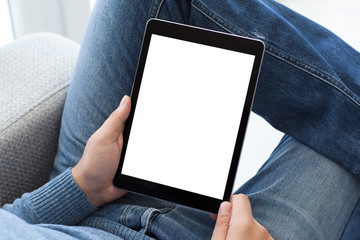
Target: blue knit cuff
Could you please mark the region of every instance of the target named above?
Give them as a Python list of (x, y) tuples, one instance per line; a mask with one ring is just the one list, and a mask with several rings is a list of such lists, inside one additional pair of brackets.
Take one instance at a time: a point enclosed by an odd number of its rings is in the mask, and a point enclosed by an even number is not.
[(40, 188), (32, 192), (29, 197), (32, 203), (36, 215), (41, 223), (48, 223), (68, 225), (75, 225), (97, 209), (87, 198), (78, 186), (72, 176), (70, 167), (67, 170)]

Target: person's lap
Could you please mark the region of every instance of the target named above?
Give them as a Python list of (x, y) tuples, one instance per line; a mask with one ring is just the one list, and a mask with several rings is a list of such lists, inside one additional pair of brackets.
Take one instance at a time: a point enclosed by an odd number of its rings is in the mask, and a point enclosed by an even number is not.
[[(82, 45), (74, 75), (67, 98), (63, 115), (58, 153), (51, 178), (77, 163), (81, 157), (87, 139), (103, 122), (116, 107), (124, 94), (130, 94), (145, 24), (149, 18), (154, 17), (259, 38), (266, 42), (267, 48), (254, 106), (254, 110), (285, 132), (291, 135), (320, 152), (325, 152), (331, 155), (334, 151), (324, 144), (330, 139), (334, 141), (334, 146), (341, 145), (337, 154), (344, 152), (344, 136), (340, 139), (335, 139), (330, 129), (319, 135), (325, 126), (334, 125), (333, 121), (321, 123), (329, 118), (327, 104), (336, 112), (341, 106), (328, 99), (335, 97), (344, 105), (352, 99), (346, 97), (329, 84), (328, 74), (340, 75), (332, 69), (344, 63), (338, 63), (325, 53), (325, 49), (302, 24), (303, 20), (292, 16), (292, 24), (281, 17), (291, 14), (273, 2), (245, 1), (230, 2), (216, 1), (125, 1), (107, 1), (97, 2)], [(304, 238), (338, 238), (342, 231), (359, 197), (359, 184), (356, 178), (331, 161), (295, 140), (286, 137), (260, 172), (238, 191), (249, 195), (254, 211), (254, 217), (267, 228), (275, 238), (290, 238), (296, 233), (296, 239)], [(210, 218), (208, 214), (165, 202), (144, 198), (137, 195), (130, 194), (110, 205), (102, 207), (95, 215), (109, 213), (107, 217), (126, 225), (130, 228), (144, 231), (159, 237), (170, 238), (178, 234), (200, 235), (206, 239), (210, 236), (214, 222)], [(328, 44), (335, 44), (345, 48), (348, 52), (343, 58), (355, 55), (341, 42), (324, 31), (316, 29), (329, 38)], [(343, 166), (357, 171), (355, 161), (345, 161)], [(339, 71), (343, 73), (347, 71), (343, 65)], [(134, 207), (136, 200), (138, 204), (146, 207)], [(347, 159), (356, 151), (343, 157)], [(313, 51), (319, 45), (318, 53)], [(126, 222), (120, 216), (126, 216)], [(350, 106), (346, 111), (353, 111)], [(339, 162), (335, 155), (335, 161)]]
[(286, 135), (264, 165), (254, 177), (240, 188), (237, 192), (245, 193), (249, 196), (253, 209), (254, 217), (267, 228), (274, 239), (339, 239), (360, 195), (360, 184), (358, 179), (332, 161), (290, 137)]

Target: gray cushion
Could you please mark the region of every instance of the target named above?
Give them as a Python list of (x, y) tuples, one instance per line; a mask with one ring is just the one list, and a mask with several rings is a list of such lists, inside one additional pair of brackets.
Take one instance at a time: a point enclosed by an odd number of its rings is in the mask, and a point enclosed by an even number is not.
[(25, 192), (29, 192), (45, 183), (48, 179), (56, 152), (61, 115), (66, 94), (72, 75), (79, 48), (77, 44), (57, 35), (45, 33), (29, 35), (15, 41), (7, 46), (0, 48), (0, 170), (0, 206), (6, 203), (11, 202)]

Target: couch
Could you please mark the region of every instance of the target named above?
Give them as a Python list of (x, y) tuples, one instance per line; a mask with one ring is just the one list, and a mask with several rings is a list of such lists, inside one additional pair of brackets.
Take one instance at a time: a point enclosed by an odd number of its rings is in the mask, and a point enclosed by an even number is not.
[(47, 33), (37, 33), (20, 38), (5, 46), (0, 48), (0, 206), (10, 202), (19, 197), (25, 192), (31, 191), (39, 187), (48, 181), (56, 152), (62, 112), (65, 99), (74, 68), (79, 49), (79, 45), (58, 35)]

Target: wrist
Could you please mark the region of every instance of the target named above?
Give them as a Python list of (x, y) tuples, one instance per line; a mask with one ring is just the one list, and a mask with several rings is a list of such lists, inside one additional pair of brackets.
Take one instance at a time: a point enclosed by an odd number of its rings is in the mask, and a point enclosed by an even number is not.
[(82, 174), (77, 164), (76, 166), (71, 169), (71, 173), (73, 178), (80, 189), (85, 195), (91, 203), (97, 207), (99, 207), (104, 204), (98, 199), (98, 195), (99, 195), (95, 190), (90, 188), (89, 185), (91, 184), (87, 183), (86, 179)]

